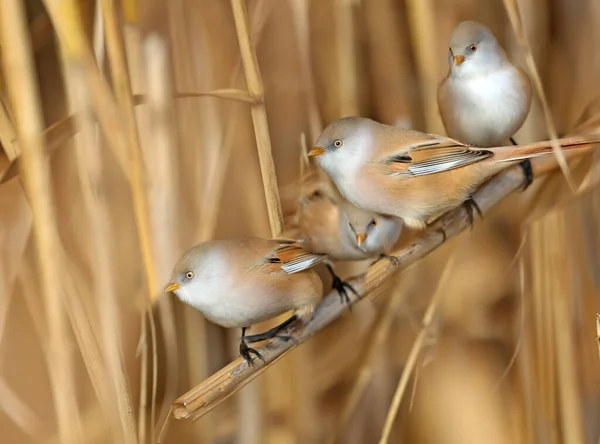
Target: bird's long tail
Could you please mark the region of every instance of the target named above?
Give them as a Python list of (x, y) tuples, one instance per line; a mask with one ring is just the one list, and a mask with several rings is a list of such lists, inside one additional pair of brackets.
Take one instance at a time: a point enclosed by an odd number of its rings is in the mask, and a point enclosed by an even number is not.
[[(486, 149), (493, 152), (494, 156), (491, 160), (495, 162), (499, 162), (516, 161), (553, 153), (552, 143), (550, 140), (517, 146), (510, 146), (493, 148)], [(583, 136), (576, 136), (558, 139), (557, 141), (561, 148), (566, 151), (589, 148), (596, 143), (600, 143), (600, 133)]]

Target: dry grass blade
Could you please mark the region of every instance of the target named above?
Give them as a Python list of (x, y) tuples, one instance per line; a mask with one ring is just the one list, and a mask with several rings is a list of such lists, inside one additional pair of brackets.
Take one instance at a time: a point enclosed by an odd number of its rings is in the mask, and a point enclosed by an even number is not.
[[(176, 183), (174, 175), (175, 168), (173, 154), (177, 150), (176, 137), (173, 133), (174, 105), (172, 98), (172, 81), (168, 63), (169, 59), (166, 44), (157, 34), (150, 34), (142, 46), (145, 61), (146, 83), (149, 101), (148, 134), (146, 150), (148, 174), (148, 185), (150, 197), (150, 214), (154, 235), (154, 250), (161, 253), (155, 259), (155, 276), (167, 278), (170, 268), (177, 259), (175, 217), (177, 209), (173, 196), (177, 195)], [(166, 366), (165, 400), (158, 419), (168, 417), (167, 411), (170, 407), (170, 401), (176, 393), (178, 380), (178, 368), (177, 337), (173, 310), (172, 299), (163, 297), (158, 300), (162, 331), (165, 344)]]
[(392, 294), (386, 305), (381, 311), (381, 317), (375, 323), (375, 332), (371, 335), (373, 339), (368, 341), (368, 353), (359, 370), (355, 381), (344, 404), (338, 425), (333, 430), (328, 442), (332, 444), (338, 441), (341, 434), (347, 427), (352, 415), (360, 401), (373, 373), (376, 359), (381, 352), (389, 333), (392, 324), (398, 313), (398, 309), (403, 300), (403, 295), (401, 291), (397, 291)]
[(21, 154), (17, 143), (17, 133), (11, 120), (3, 100), (0, 104), (0, 142), (10, 162), (12, 162)]
[(108, 205), (100, 192), (102, 179), (102, 159), (89, 106), (89, 101), (83, 72), (77, 67), (66, 67), (68, 84), (71, 88), (71, 101), (82, 130), (79, 134), (78, 144), (75, 148), (76, 152), (78, 172), (85, 207), (89, 217), (89, 222), (92, 226), (90, 244), (92, 255), (94, 275), (93, 279), (94, 291), (99, 307), (99, 314), (102, 348), (107, 375), (114, 384), (106, 384), (107, 397), (116, 401), (117, 410), (112, 404), (105, 406), (107, 415), (112, 418), (115, 424), (120, 424), (120, 432), (114, 438), (119, 442), (136, 443), (135, 426), (122, 354), (120, 329), (117, 308), (116, 287), (111, 265), (113, 258), (112, 244), (113, 244), (108, 215)]
[(600, 313), (596, 313), (596, 334), (597, 332), (596, 340), (598, 348), (599, 356), (600, 358)]
[(405, 364), (395, 393), (387, 415), (382, 435), (378, 444), (385, 444), (387, 443), (405, 391), (413, 371), (417, 365), (418, 359), (426, 342), (427, 336), (430, 333), (429, 329), (433, 324), (438, 306), (446, 292), (445, 285), (451, 274), (454, 262), (452, 256), (446, 266), (441, 276), (422, 321), (422, 327), (414, 342)]
[(42, 427), (42, 423), (35, 413), (11, 388), (4, 379), (0, 377), (0, 410), (22, 430), (25, 434), (39, 442), (41, 438)]
[(425, 125), (427, 132), (442, 133), (443, 127), (439, 115), (437, 101), (437, 91), (436, 86), (439, 79), (436, 78), (437, 72), (436, 65), (437, 65), (434, 40), (434, 33), (431, 26), (435, 26), (435, 18), (433, 0), (410, 0), (406, 2), (406, 6), (409, 17), (409, 30), (411, 34), (411, 41), (416, 60), (415, 61), (421, 82), (422, 93), (425, 118)]
[(518, 4), (515, 0), (503, 0), (505, 8), (523, 51), (525, 59), (532, 77), (533, 84), (535, 88), (543, 108), (545, 120), (549, 136), (552, 141), (552, 146), (559, 165), (572, 191), (575, 192), (577, 188), (566, 161), (565, 155), (562, 151), (559, 144), (556, 140), (558, 136), (554, 123), (551, 111), (543, 88), (542, 81), (524, 30), (520, 16)]
[(129, 178), (130, 164), (131, 162), (127, 129), (122, 121), (123, 113), (118, 107), (113, 94), (108, 84), (99, 71), (80, 18), (79, 6), (75, 0), (43, 0), (53, 23), (61, 45), (68, 57), (81, 64), (86, 74), (86, 79), (91, 94), (93, 110), (108, 142), (108, 146), (119, 163), (126, 177)]
[[(126, 57), (123, 37), (116, 2), (112, 0), (102, 0), (102, 7), (108, 55), (117, 98), (122, 108), (126, 123), (128, 144), (131, 158), (130, 173), (135, 215), (145, 274), (149, 302), (154, 301), (160, 294), (155, 275), (150, 229), (148, 197), (145, 190), (146, 177), (142, 152), (138, 135), (129, 73)], [(146, 443), (146, 410), (147, 402), (145, 398), (147, 392), (146, 377), (141, 377), (140, 408), (138, 419), (138, 437), (140, 443)], [(155, 419), (157, 366), (155, 348), (157, 342), (153, 340), (153, 377), (151, 411), (150, 419), (153, 425)], [(142, 360), (146, 360), (147, 335), (145, 333), (146, 313), (142, 312), (142, 330), (141, 338), (144, 350), (142, 354)], [(155, 329), (153, 323), (151, 308), (148, 308), (147, 313), (149, 317), (152, 338), (155, 339)], [(142, 365), (142, 372), (146, 372), (146, 366)]]
[(272, 237), (276, 238), (280, 236), (283, 231), (283, 215), (280, 201), (275, 168), (272, 155), (269, 131), (265, 106), (262, 102), (264, 91), (256, 54), (251, 41), (249, 26), (248, 12), (245, 0), (231, 0), (235, 24), (249, 95), (261, 100), (261, 103), (251, 104), (251, 112), (253, 121), (262, 177), (270, 223)]
[(3, 50), (3, 64), (8, 83), (8, 91), (14, 107), (14, 114), (22, 152), (24, 175), (24, 185), (34, 218), (34, 232), (48, 327), (47, 361), (57, 419), (59, 433), (64, 443), (76, 443), (81, 442), (80, 418), (75, 393), (71, 353), (66, 320), (62, 298), (61, 280), (62, 269), (60, 260), (55, 259), (62, 249), (55, 224), (56, 220), (51, 191), (48, 160), (46, 156), (43, 135), (43, 119), (37, 83), (37, 78), (28, 31), (26, 16), (23, 4), (17, 0), (6, 0), (1, 3), (0, 10), (1, 39)]

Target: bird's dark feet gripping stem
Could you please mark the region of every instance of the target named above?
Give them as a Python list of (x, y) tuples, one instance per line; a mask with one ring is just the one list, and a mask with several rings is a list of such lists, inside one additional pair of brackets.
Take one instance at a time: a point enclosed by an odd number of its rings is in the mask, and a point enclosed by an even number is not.
[(351, 291), (358, 299), (359, 295), (351, 285), (341, 280), (334, 272), (332, 267), (327, 263), (327, 267), (333, 279), (332, 287), (337, 290), (340, 296), (342, 302), (347, 304), (349, 309), (351, 310), (351, 305), (350, 298), (348, 294), (347, 290)]

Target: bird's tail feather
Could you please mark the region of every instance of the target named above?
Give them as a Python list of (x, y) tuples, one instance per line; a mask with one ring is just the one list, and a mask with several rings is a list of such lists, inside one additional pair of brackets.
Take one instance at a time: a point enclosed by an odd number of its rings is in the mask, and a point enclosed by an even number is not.
[[(486, 148), (494, 153), (493, 162), (501, 162), (514, 161), (536, 157), (553, 153), (552, 141), (543, 141), (517, 146), (511, 146), (495, 148)], [(596, 143), (600, 143), (600, 133), (584, 136), (576, 136), (559, 139), (557, 141), (561, 148), (566, 151), (580, 149), (589, 148)]]

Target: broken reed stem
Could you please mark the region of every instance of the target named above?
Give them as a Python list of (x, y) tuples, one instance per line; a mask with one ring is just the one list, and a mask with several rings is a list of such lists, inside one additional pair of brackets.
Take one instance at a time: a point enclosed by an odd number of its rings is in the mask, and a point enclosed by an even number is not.
[(520, 16), (519, 8), (516, 0), (503, 0), (506, 11), (521, 48), (530, 73), (532, 77), (532, 81), (541, 103), (544, 114), (545, 122), (548, 132), (549, 137), (552, 142), (552, 147), (558, 163), (572, 192), (576, 193), (576, 188), (575, 183), (567, 163), (565, 155), (557, 141), (558, 135), (554, 123), (551, 111), (544, 92), (541, 78), (526, 36)]
[(255, 51), (252, 45), (250, 36), (248, 12), (245, 0), (231, 0), (232, 7), (238, 41), (248, 89), (249, 95), (260, 100), (260, 102), (251, 104), (251, 111), (262, 177), (272, 236), (274, 238), (280, 237), (283, 231), (283, 216), (271, 146), (266, 110), (263, 100), (264, 92), (262, 80)]
[[(338, 318), (347, 313), (347, 306), (340, 303), (338, 293), (334, 290), (327, 295), (315, 311), (311, 320), (305, 324), (294, 323), (281, 334), (292, 336), (295, 340), (285, 342), (276, 340), (259, 349), (266, 362), (256, 361), (251, 367), (240, 357), (176, 400), (171, 408), (175, 419), (192, 418), (196, 419), (204, 415), (245, 385), (297, 345), (305, 341), (308, 337), (324, 328)], [(443, 228), (448, 239), (455, 236), (470, 227), (465, 209), (460, 207), (444, 215), (434, 229), (427, 231), (410, 246), (393, 254), (399, 260), (397, 270), (386, 260), (380, 260), (370, 267), (364, 279), (353, 279), (349, 282), (359, 290), (361, 295), (354, 303), (376, 290), (390, 277), (396, 272), (404, 269), (423, 258), (444, 244), (443, 237), (437, 228)], [(524, 179), (521, 167), (516, 165), (502, 172), (483, 185), (473, 196), (483, 213), (522, 186)], [(532, 159), (534, 175), (538, 177), (548, 172), (552, 169), (548, 162), (538, 162), (544, 159)], [(580, 154), (586, 150), (581, 149)], [(595, 134), (594, 141), (598, 138)]]
[(4, 69), (7, 80), (9, 97), (13, 106), (17, 130), (20, 137), (24, 172), (23, 183), (33, 216), (34, 237), (36, 246), (48, 331), (46, 354), (49, 375), (59, 434), (63, 443), (81, 443), (81, 434), (79, 412), (75, 390), (71, 351), (61, 285), (62, 264), (59, 259), (62, 247), (58, 236), (47, 154), (44, 145), (43, 133), (44, 125), (36, 73), (24, 4), (18, 0), (3, 0), (0, 4), (0, 27)]
[(405, 391), (413, 371), (414, 370), (426, 340), (435, 315), (442, 297), (446, 294), (446, 290), (445, 286), (452, 270), (454, 262), (452, 256), (446, 266), (439, 281), (422, 320), (422, 327), (414, 342), (402, 371), (400, 379), (386, 418), (379, 444), (387, 444), (391, 433), (394, 421), (396, 417)]

